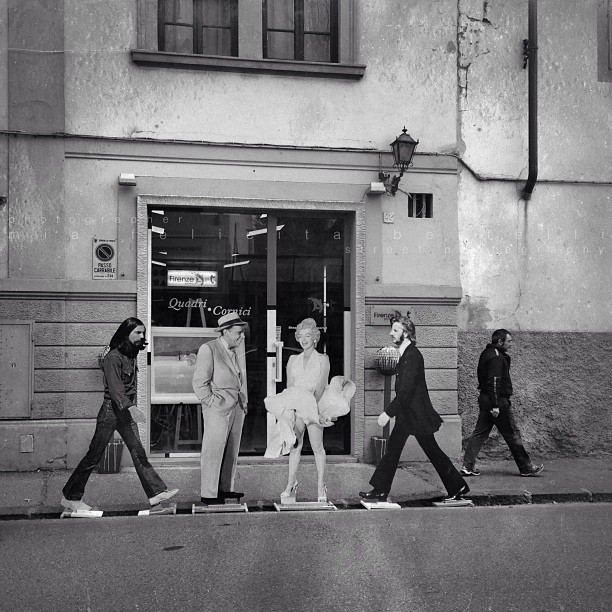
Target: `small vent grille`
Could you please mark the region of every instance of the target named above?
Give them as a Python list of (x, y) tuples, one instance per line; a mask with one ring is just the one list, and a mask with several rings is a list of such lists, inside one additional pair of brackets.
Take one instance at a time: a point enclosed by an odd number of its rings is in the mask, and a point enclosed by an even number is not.
[(408, 197), (408, 217), (413, 218), (433, 218), (433, 194), (423, 193), (411, 193)]

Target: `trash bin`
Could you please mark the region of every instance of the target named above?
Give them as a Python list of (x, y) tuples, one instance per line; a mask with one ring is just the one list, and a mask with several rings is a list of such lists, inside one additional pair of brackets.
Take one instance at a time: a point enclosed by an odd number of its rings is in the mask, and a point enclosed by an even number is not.
[(374, 454), (375, 464), (378, 465), (386, 452), (387, 442), (387, 438), (375, 437), (370, 438), (372, 441)]
[(120, 470), (122, 454), (124, 443), (120, 438), (109, 442), (101, 459), (98, 465), (98, 473), (118, 473)]

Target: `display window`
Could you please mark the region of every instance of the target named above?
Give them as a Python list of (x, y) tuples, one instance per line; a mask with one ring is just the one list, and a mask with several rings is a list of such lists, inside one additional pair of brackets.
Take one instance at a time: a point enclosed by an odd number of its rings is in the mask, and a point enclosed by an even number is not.
[[(246, 366), (249, 410), (243, 429), (240, 453), (244, 456), (264, 455), (271, 421), (264, 405), (264, 397), (284, 390), (286, 383), (286, 366), (289, 356), (301, 351), (294, 334), (296, 325), (305, 318), (313, 318), (322, 334), (316, 350), (330, 356), (330, 376), (350, 374), (346, 357), (350, 340), (350, 216), (339, 212), (234, 211), (172, 207), (167, 210), (149, 209), (151, 360), (149, 438), (150, 454), (170, 455), (200, 452), (202, 433), (201, 410), (191, 386), (197, 352), (200, 346), (218, 335), (214, 330), (220, 317), (234, 311), (248, 324), (240, 357)], [(325, 430), (324, 442), (327, 454), (349, 454), (351, 450), (351, 418), (350, 413)], [(306, 439), (303, 452), (311, 452)]]

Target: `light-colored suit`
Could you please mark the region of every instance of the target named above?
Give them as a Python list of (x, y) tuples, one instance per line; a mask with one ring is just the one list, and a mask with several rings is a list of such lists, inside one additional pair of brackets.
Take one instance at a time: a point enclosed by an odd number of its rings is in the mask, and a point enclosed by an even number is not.
[(242, 430), (247, 402), (246, 379), (246, 370), (234, 362), (224, 339), (218, 338), (201, 346), (198, 352), (193, 380), (193, 389), (202, 406), (203, 422), (203, 435), (201, 457), (201, 497), (216, 498), (220, 490), (226, 492), (233, 491), (236, 466)]

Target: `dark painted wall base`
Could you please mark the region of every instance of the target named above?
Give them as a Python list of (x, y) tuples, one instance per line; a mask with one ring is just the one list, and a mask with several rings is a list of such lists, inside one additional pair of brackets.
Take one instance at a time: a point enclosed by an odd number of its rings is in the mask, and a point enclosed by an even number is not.
[[(522, 332), (510, 330), (514, 339), (511, 374), (514, 388), (513, 403), (526, 448), (536, 459), (557, 456), (579, 456), (612, 453), (612, 333)], [(478, 413), (476, 368), (480, 352), (490, 340), (491, 332), (458, 332), (458, 407), (463, 423), (463, 447), (472, 432)], [(481, 452), (481, 458), (511, 458), (503, 439), (495, 429)]]

